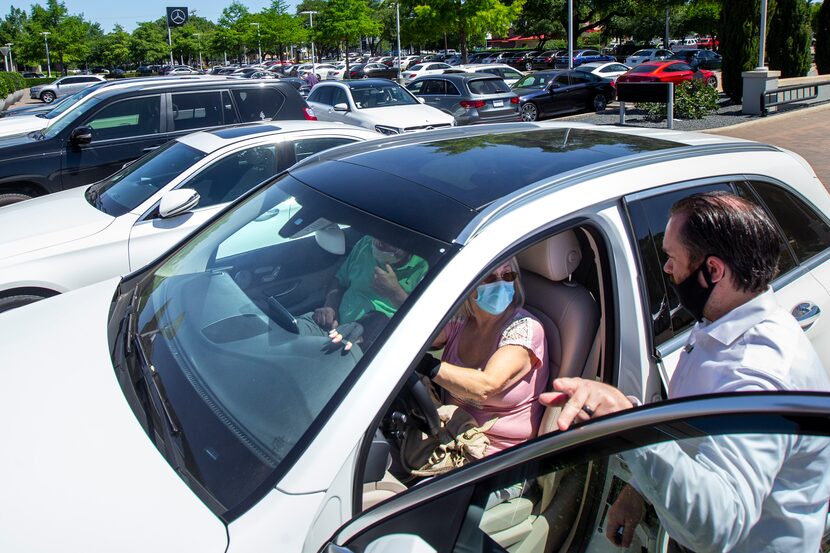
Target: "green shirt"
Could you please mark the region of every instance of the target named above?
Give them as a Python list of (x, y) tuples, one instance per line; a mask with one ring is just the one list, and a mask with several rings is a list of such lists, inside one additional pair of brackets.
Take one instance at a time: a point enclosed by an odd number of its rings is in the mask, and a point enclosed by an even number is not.
[[(371, 311), (378, 311), (390, 317), (398, 310), (391, 299), (382, 295), (373, 286), (375, 268), (380, 266), (374, 257), (372, 249), (373, 237), (366, 236), (357, 242), (346, 260), (336, 273), (336, 278), (344, 292), (339, 309), (339, 320), (340, 324), (356, 321)], [(393, 266), (399, 284), (408, 295), (420, 282), (428, 270), (428, 264), (424, 259), (412, 254), (404, 264)]]

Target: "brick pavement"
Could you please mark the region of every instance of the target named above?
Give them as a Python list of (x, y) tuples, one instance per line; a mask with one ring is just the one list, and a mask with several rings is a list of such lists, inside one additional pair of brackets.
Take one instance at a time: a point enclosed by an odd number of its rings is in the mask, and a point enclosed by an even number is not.
[(734, 126), (710, 130), (706, 132), (767, 143), (796, 152), (808, 161), (825, 187), (830, 191), (830, 105), (826, 104), (820, 106), (805, 108), (796, 111), (769, 116), (765, 118)]

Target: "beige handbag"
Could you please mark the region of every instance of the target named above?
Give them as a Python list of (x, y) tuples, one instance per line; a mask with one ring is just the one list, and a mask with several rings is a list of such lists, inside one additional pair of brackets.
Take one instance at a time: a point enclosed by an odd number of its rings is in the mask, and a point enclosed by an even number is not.
[(437, 407), (441, 425), (438, 437), (428, 435), (413, 426), (409, 428), (401, 445), (401, 460), (403, 465), (412, 475), (426, 477), (439, 475), (464, 465), (474, 460), (483, 458), (490, 444), (489, 438), (484, 434), (496, 423), (497, 417), (479, 426), (473, 416), (457, 405), (441, 405)]

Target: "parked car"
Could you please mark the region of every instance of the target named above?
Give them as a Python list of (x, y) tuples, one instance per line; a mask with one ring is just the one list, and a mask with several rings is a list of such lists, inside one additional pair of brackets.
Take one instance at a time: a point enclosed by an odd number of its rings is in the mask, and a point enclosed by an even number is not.
[(632, 82), (671, 82), (677, 84), (690, 80), (697, 79), (703, 80), (709, 86), (717, 89), (718, 83), (716, 75), (711, 71), (693, 67), (682, 61), (669, 60), (660, 62), (649, 62), (639, 65), (617, 78), (617, 83)]
[[(553, 69), (555, 60), (556, 57), (562, 54), (562, 50), (548, 50), (539, 54), (530, 61), (530, 69), (535, 70)], [(565, 55), (567, 55), (567, 51), (565, 51)]]
[(328, 148), (379, 137), (378, 133), (347, 125), (314, 121), (282, 121), (276, 123), (262, 123), (194, 133), (173, 140), (98, 183), (19, 203), (0, 209), (0, 313), (32, 302), (138, 269), (178, 242), (237, 198), (264, 181), (303, 159)]
[[(596, 50), (587, 49), (573, 51), (573, 59), (572, 66), (577, 67), (583, 63), (596, 62), (606, 62), (617, 61), (614, 56), (603, 54)], [(553, 61), (555, 68), (559, 68), (568, 69), (568, 55), (567, 51), (562, 51), (556, 55)]]
[(397, 78), (398, 72), (397, 68), (388, 66), (382, 63), (369, 63), (365, 64), (358, 64), (350, 66), (348, 79), (363, 79), (376, 78), (393, 79)]
[(427, 63), (417, 64), (401, 74), (405, 85), (407, 84), (416, 78), (425, 75), (442, 73), (443, 71), (452, 67), (449, 64), (441, 62), (429, 62)]
[(576, 70), (566, 71), (557, 70), (531, 73), (513, 85), (513, 91), (519, 96), (522, 119), (526, 121), (535, 121), (548, 116), (587, 110), (596, 111), (604, 111), (608, 103), (614, 100), (616, 91), (610, 80), (604, 79), (588, 72)]
[(674, 40), (670, 41), (670, 49), (674, 52), (684, 49), (693, 49), (698, 48), (698, 39), (693, 37), (689, 37), (681, 40)]
[(25, 78), (43, 78), (47, 76), (42, 73), (38, 72), (31, 72), (25, 71), (20, 74)]
[(505, 63), (517, 69), (524, 71), (528, 71), (532, 70), (532, 59), (541, 53), (537, 50), (533, 50), (531, 51), (515, 53), (506, 60)]
[(308, 103), (321, 121), (336, 121), (360, 126), (386, 134), (397, 134), (423, 130), (454, 126), (456, 122), (451, 115), (421, 103), (416, 97), (395, 82), (384, 79), (363, 79), (356, 81), (324, 81), (314, 87), (308, 97)]
[[(605, 537), (605, 512), (632, 475), (618, 453), (668, 440), (696, 452), (699, 439), (717, 433), (827, 433), (830, 413), (828, 394), (740, 394), (673, 401), (623, 413), (562, 433), (541, 426), (538, 438), (433, 479), (417, 481), (385, 471), (406, 427), (433, 429), (434, 406), (412, 371), (437, 336), (485, 276), (515, 255), (524, 275), (526, 307), (544, 316), (552, 376), (573, 375), (615, 384), (642, 403), (660, 402), (694, 321), (680, 306), (661, 264), (666, 260), (660, 246), (670, 204), (698, 191), (725, 190), (747, 195), (773, 216), (786, 259), (772, 289), (786, 310), (808, 301), (827, 313), (830, 295), (822, 284), (830, 254), (830, 196), (801, 158), (773, 147), (716, 136), (643, 129), (517, 123), (392, 137), (314, 155), (247, 195), (180, 244), (135, 272), (0, 315), (0, 412), (10, 446), (0, 458), (4, 500), (12, 506), (0, 520), (0, 534), (9, 551), (184, 551), (245, 553), (275, 548), (282, 552), (361, 551), (391, 532), (419, 537), (430, 545), (376, 543), (373, 551), (502, 551), (617, 550)], [(297, 334), (293, 318), (323, 305), (330, 280), (354, 248), (376, 239), (418, 255), (428, 267), (398, 310), (385, 320), (378, 336), (348, 350), (332, 348), (328, 338)], [(635, 551), (667, 552), (668, 537), (654, 515), (644, 516), (635, 529)], [(804, 312), (802, 321), (826, 368), (830, 365), (830, 327)], [(492, 492), (529, 479), (537, 490), (485, 510)]]
[(614, 83), (618, 77), (631, 69), (629, 66), (616, 62), (592, 62), (580, 65), (577, 70), (588, 72), (602, 78), (611, 80)]
[(710, 70), (720, 70), (722, 65), (722, 56), (719, 54), (710, 50), (692, 49), (684, 49), (676, 52), (669, 59), (682, 61), (693, 67)]
[(0, 206), (41, 195), (96, 182), (113, 173), (129, 162), (175, 138), (194, 131), (244, 122), (271, 120), (309, 119), (314, 117), (305, 102), (293, 86), (280, 80), (253, 82), (242, 80), (198, 77), (187, 79), (166, 77), (163, 82), (122, 81), (100, 91), (64, 114), (47, 127), (39, 131), (0, 140)]
[(73, 94), (87, 87), (105, 80), (102, 76), (94, 75), (81, 75), (79, 76), (70, 76), (62, 77), (48, 84), (40, 85), (36, 85), (30, 88), (30, 99), (39, 99), (47, 104), (62, 96)]
[(632, 67), (648, 61), (661, 61), (670, 58), (672, 54), (671, 50), (659, 49), (642, 49), (625, 58), (625, 64)]
[(292, 86), (297, 90), (304, 99), (310, 94), (311, 88), (306, 80), (301, 78), (295, 77), (282, 77), (281, 82), (290, 84)]
[(697, 48), (701, 49), (718, 50), (719, 48), (719, 41), (717, 38), (707, 37), (698, 37), (696, 44)]
[(520, 120), (519, 113), (519, 98), (501, 78), (486, 73), (478, 74), (445, 74), (439, 75), (431, 75), (417, 78), (408, 85), (407, 89), (419, 98), (423, 99), (426, 105), (431, 106), (452, 115), (458, 125), (481, 123), (494, 123)]
[(443, 73), (455, 73), (459, 72), (470, 73), (481, 73), (495, 75), (502, 78), (507, 85), (512, 85), (524, 76), (525, 74), (506, 64), (497, 64), (471, 64), (454, 66)]

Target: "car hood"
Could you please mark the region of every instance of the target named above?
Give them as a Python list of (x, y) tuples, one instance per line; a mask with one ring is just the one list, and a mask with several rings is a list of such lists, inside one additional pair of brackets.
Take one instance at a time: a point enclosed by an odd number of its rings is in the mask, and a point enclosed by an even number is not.
[(443, 125), (450, 124), (455, 120), (452, 116), (434, 108), (421, 104), (412, 105), (394, 106), (361, 109), (357, 111), (361, 118), (374, 124), (386, 125), (398, 128), (404, 128), (428, 125)]
[(81, 187), (32, 199), (0, 208), (0, 259), (80, 239), (102, 231), (116, 219), (100, 211), (89, 204), (84, 197), (86, 187)]
[(42, 129), (47, 127), (49, 120), (45, 118), (32, 115), (21, 115), (19, 116), (7, 117), (0, 119), (0, 136), (9, 136), (18, 134), (22, 134)]
[(0, 414), (4, 421), (4, 452), (0, 459), (5, 510), (0, 523), (4, 551), (111, 551), (144, 553), (152, 551), (224, 553), (227, 545), (226, 527), (190, 490), (153, 445), (127, 403), (115, 376), (107, 340), (107, 317), (118, 279), (112, 279), (0, 315), (0, 349), (4, 356), (0, 368)]

